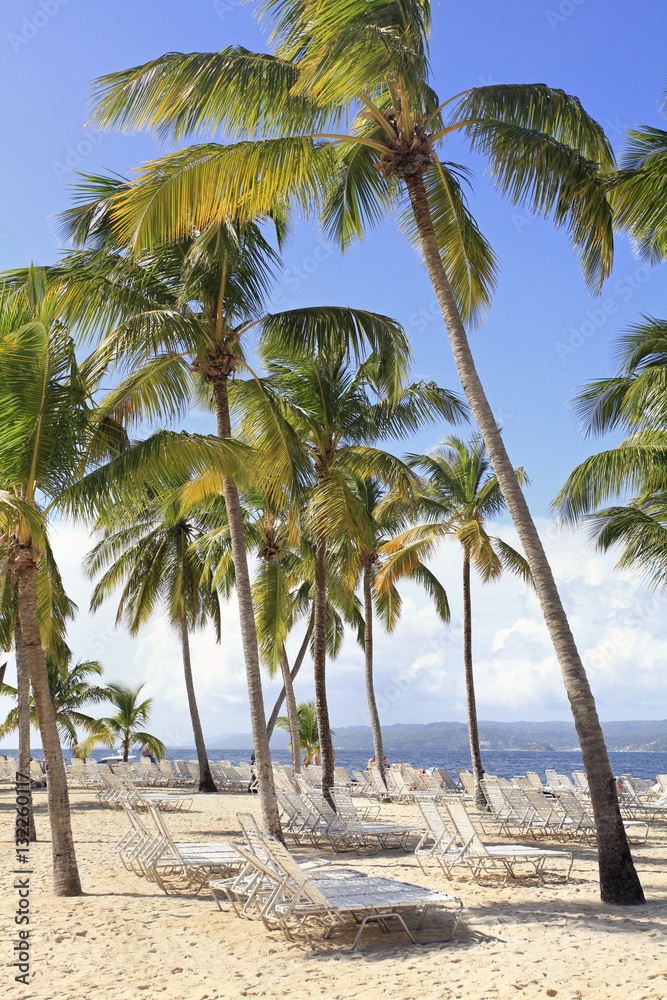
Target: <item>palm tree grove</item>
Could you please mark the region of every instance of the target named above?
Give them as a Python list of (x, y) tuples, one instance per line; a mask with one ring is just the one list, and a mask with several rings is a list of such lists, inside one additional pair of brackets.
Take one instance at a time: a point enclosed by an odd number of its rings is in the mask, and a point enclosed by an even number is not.
[(662, 600), (667, 581), (667, 321), (662, 318), (660, 267), (667, 256), (667, 147), (662, 8), (569, 3), (544, 8), (404, 0), (268, 0), (77, 5), (9, 5), (6, 74), (21, 95), (7, 103), (7, 203), (0, 245), (0, 800), (12, 944), (5, 967), (8, 995), (106, 997), (302, 997), (318, 991), (347, 998), (544, 996), (662, 999), (667, 880), (667, 638)]

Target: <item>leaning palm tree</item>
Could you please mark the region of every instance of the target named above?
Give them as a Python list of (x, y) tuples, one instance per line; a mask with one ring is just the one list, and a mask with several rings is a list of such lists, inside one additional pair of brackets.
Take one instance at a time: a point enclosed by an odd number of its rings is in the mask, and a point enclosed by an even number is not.
[(431, 383), (417, 383), (404, 388), (394, 383), (393, 372), (388, 372), (381, 357), (372, 354), (364, 363), (353, 369), (341, 349), (322, 352), (314, 358), (294, 355), (292, 361), (266, 361), (267, 377), (244, 384), (235, 383), (232, 395), (242, 414), (241, 429), (251, 442), (262, 442), (276, 435), (285, 443), (285, 462), (264, 470), (266, 484), (282, 484), (289, 480), (287, 469), (300, 470), (299, 487), (305, 507), (302, 515), (315, 542), (315, 569), (313, 643), (315, 693), (323, 772), (322, 793), (329, 799), (334, 777), (334, 757), (330, 731), (326, 684), (326, 634), (327, 552), (344, 544), (342, 570), (354, 578), (354, 544), (365, 537), (364, 515), (349, 485), (348, 474), (372, 475), (409, 490), (412, 477), (404, 463), (372, 445), (386, 436), (405, 434), (438, 417), (459, 421), (465, 413), (457, 397)]
[(238, 472), (242, 448), (200, 437), (161, 432), (129, 449), (121, 421), (138, 415), (147, 400), (159, 407), (150, 391), (152, 372), (138, 371), (106, 393), (99, 392), (106, 369), (96, 356), (78, 361), (75, 346), (61, 317), (59, 289), (47, 286), (43, 270), (30, 267), (22, 288), (0, 292), (0, 410), (5, 418), (0, 424), (0, 547), (2, 564), (8, 561), (14, 578), (22, 643), (33, 692), (48, 775), (47, 787), (52, 835), (54, 893), (61, 895), (79, 895), (81, 890), (72, 835), (67, 784), (57, 725), (50, 699), (48, 676), (40, 631), (39, 572), (48, 551), (49, 524), (59, 514), (93, 519), (103, 506), (133, 511), (177, 472), (186, 476), (217, 466), (219, 475)]
[(274, 55), (230, 47), (218, 53), (169, 53), (144, 65), (100, 78), (91, 124), (99, 128), (153, 129), (161, 138), (224, 132), (234, 141), (224, 145), (209, 141), (148, 163), (118, 209), (115, 225), (138, 248), (178, 237), (193, 223), (201, 228), (241, 207), (250, 215), (323, 201), (324, 228), (344, 246), (381, 222), (402, 202), (404, 231), (419, 245), (440, 307), (464, 389), (531, 568), (542, 610), (561, 668), (583, 754), (597, 826), (602, 900), (633, 905), (644, 900), (622, 822), (615, 784), (590, 687), (549, 564), (476, 369), (464, 325), (487, 307), (495, 280), (496, 258), (468, 209), (462, 186), (470, 171), (438, 155), (438, 147), (450, 137), (462, 136), (486, 159), (498, 188), (513, 201), (567, 228), (574, 248), (582, 255), (585, 279), (596, 291), (612, 266), (612, 216), (606, 193), (615, 160), (602, 129), (574, 97), (541, 84), (482, 86), (442, 101), (431, 86), (428, 56), (429, 0), (338, 0), (326, 4), (296, 0), (266, 0), (261, 11), (272, 22)]
[[(73, 344), (58, 320), (57, 296), (46, 291), (42, 274), (31, 267), (25, 292), (19, 293), (0, 292), (0, 412), (4, 413), (0, 431), (0, 540), (3, 563), (9, 563), (16, 588), (16, 609), (20, 625), (20, 660), (30, 678), (48, 774), (47, 788), (52, 835), (54, 892), (59, 895), (79, 895), (81, 890), (70, 820), (68, 792), (57, 722), (51, 700), (48, 674), (41, 634), (37, 580), (47, 547), (48, 514), (64, 489), (86, 464), (86, 449), (91, 446), (91, 410), (87, 372), (77, 363)], [(21, 707), (25, 710), (25, 687)]]
[(407, 503), (399, 493), (389, 499), (381, 483), (374, 479), (350, 476), (350, 486), (362, 509), (365, 526), (364, 536), (357, 548), (357, 575), (361, 575), (364, 613), (363, 624), (363, 639), (366, 694), (373, 741), (375, 765), (382, 776), (384, 771), (384, 756), (381, 727), (375, 694), (373, 674), (373, 619), (376, 614), (387, 632), (393, 631), (399, 620), (402, 602), (395, 583), (402, 578), (421, 584), (433, 601), (436, 612), (443, 623), (447, 624), (451, 618), (447, 593), (435, 576), (418, 557), (404, 563), (394, 574), (386, 587), (378, 586), (384, 566), (383, 553), (392, 538), (415, 510), (413, 499)]
[[(107, 700), (106, 688), (91, 682), (91, 678), (100, 676), (104, 670), (98, 661), (79, 661), (70, 668), (71, 655), (70, 651), (64, 659), (46, 654), (46, 660), (51, 701), (62, 745), (66, 746), (73, 750), (80, 741), (78, 731), (91, 732), (96, 723), (96, 719), (82, 711), (85, 706)], [(5, 720), (0, 726), (0, 738), (15, 732), (19, 725), (19, 711), (18, 706), (9, 712)], [(19, 689), (5, 683), (0, 689), (0, 694), (19, 700)], [(39, 730), (39, 721), (33, 697), (30, 710), (32, 725)]]
[[(300, 703), (297, 709), (298, 725), (298, 740), (300, 749), (304, 751), (304, 766), (310, 765), (315, 757), (320, 755), (320, 746), (316, 707), (313, 701)], [(277, 718), (276, 727), (283, 730), (290, 730), (290, 720), (284, 716)]]
[[(427, 483), (416, 499), (416, 509), (426, 522), (406, 530), (384, 546), (385, 562), (378, 581), (381, 590), (389, 587), (398, 573), (415, 560), (432, 554), (443, 539), (453, 537), (460, 543), (462, 551), (463, 640), (469, 740), (477, 806), (482, 810), (487, 806), (481, 783), (483, 772), (478, 731), (473, 665), (472, 643), (471, 566), (475, 568), (483, 582), (495, 581), (506, 568), (527, 581), (531, 580), (530, 568), (524, 557), (505, 541), (488, 533), (486, 522), (504, 512), (505, 504), (497, 477), (491, 473), (489, 460), (481, 437), (476, 435), (468, 442), (456, 437), (448, 437), (431, 454), (409, 457), (410, 466), (421, 469)], [(521, 484), (528, 480), (520, 468), (515, 474)]]
[(117, 710), (116, 714), (95, 720), (89, 736), (78, 744), (77, 748), (81, 755), (86, 756), (100, 744), (112, 748), (119, 740), (123, 755), (123, 761), (127, 762), (131, 748), (135, 745), (148, 750), (160, 760), (166, 754), (167, 748), (157, 737), (140, 728), (149, 721), (153, 700), (149, 698), (139, 701), (144, 684), (135, 687), (111, 682), (105, 689), (105, 697)]
[(180, 640), (187, 696), (199, 766), (199, 792), (217, 792), (209, 767), (194, 686), (190, 649), (190, 631), (212, 623), (220, 642), (220, 608), (218, 594), (212, 582), (212, 576), (195, 544), (202, 535), (218, 526), (225, 514), (187, 512), (173, 495), (164, 500), (156, 499), (145, 510), (137, 512), (130, 522), (115, 520), (105, 526), (103, 536), (86, 558), (85, 565), (90, 578), (100, 575), (91, 599), (91, 610), (97, 610), (118, 588), (122, 589), (115, 623), (124, 623), (131, 635), (136, 635), (156, 611), (163, 611)]

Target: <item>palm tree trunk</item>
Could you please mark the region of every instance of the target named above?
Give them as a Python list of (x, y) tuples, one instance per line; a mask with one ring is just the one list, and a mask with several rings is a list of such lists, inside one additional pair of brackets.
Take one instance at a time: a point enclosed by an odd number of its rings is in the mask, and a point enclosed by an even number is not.
[(486, 799), (481, 784), (483, 773), (479, 741), (473, 669), (472, 650), (472, 626), (470, 576), (470, 558), (469, 553), (464, 551), (463, 566), (463, 620), (464, 658), (469, 736), (470, 749), (475, 789), (475, 804), (480, 811), (484, 810), (486, 806)]
[(604, 902), (625, 905), (643, 903), (644, 896), (633, 862), (621, 816), (616, 788), (593, 696), (544, 550), (478, 375), (464, 328), (441, 260), (422, 175), (406, 178), (407, 186), (429, 276), (441, 309), (461, 383), (488, 452), (506, 503), (529, 564), (544, 617), (562, 672), (579, 739), (591, 793), (591, 801), (596, 821), (601, 897)]
[[(15, 630), (15, 641), (17, 676), (18, 716), (19, 747), (18, 756), (18, 770), (21, 775), (30, 775), (31, 743), (31, 732), (30, 679), (23, 642), (19, 616), (17, 615)], [(34, 817), (32, 790), (29, 780), (25, 793), (29, 800), (28, 805), (28, 839), (33, 842), (37, 841)]]
[[(313, 628), (312, 617), (307, 630), (307, 631), (298, 653), (293, 667), (290, 674), (291, 682), (293, 683), (303, 663), (308, 647)], [(284, 685), (277, 699), (268, 721), (267, 726), (267, 736), (270, 741), (276, 722), (286, 696), (286, 689)]]
[[(242, 514), (237, 487), (233, 480), (226, 477), (223, 481), (223, 490), (230, 533), (246, 672), (255, 759), (264, 829), (266, 833), (283, 839), (267, 734), (255, 621), (243, 526)], [(218, 437), (231, 437), (231, 425), (228, 402), (226, 377), (220, 376), (212, 382), (216, 407)]]
[(199, 766), (199, 792), (214, 793), (218, 791), (211, 774), (198, 709), (195, 693), (192, 673), (187, 618), (183, 615), (180, 622), (180, 627), (183, 663), (188, 702)]
[(294, 773), (300, 773), (301, 769), (300, 762), (300, 740), (298, 712), (287, 655), (283, 644), (280, 653), (280, 660), (286, 698), (290, 735), (293, 766)]
[(365, 679), (367, 700), (372, 733), (375, 761), (375, 765), (385, 782), (384, 773), (384, 756), (381, 727), (374, 690), (373, 673), (373, 609), (371, 589), (371, 565), (365, 565), (363, 575), (364, 611), (364, 644), (365, 666)]
[(316, 556), (314, 606), (314, 680), (322, 775), (322, 793), (335, 810), (330, 790), (334, 782), (334, 758), (327, 700), (326, 685), (326, 537), (323, 532), (318, 532), (316, 543)]
[(38, 558), (31, 544), (20, 549), (15, 563), (22, 641), (26, 664), (31, 681), (46, 767), (48, 805), (52, 839), (53, 875), (53, 890), (56, 895), (69, 896), (80, 895), (82, 891), (78, 871), (72, 831), (68, 791), (63, 757), (50, 694), (46, 664), (39, 628), (35, 580)]

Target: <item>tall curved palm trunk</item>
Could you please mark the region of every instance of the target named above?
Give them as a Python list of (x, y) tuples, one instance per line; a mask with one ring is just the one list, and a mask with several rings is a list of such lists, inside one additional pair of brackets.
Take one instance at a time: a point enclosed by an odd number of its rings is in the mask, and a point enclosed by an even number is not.
[(469, 553), (465, 550), (463, 562), (463, 614), (464, 660), (469, 740), (475, 791), (475, 804), (481, 811), (486, 807), (486, 801), (481, 784), (483, 773), (479, 740), (473, 668), (472, 647), (471, 575)]
[(375, 765), (384, 780), (384, 756), (382, 734), (378, 710), (375, 696), (373, 674), (373, 608), (371, 586), (371, 577), (372, 573), (370, 564), (367, 559), (364, 563), (363, 582), (364, 606), (364, 646), (365, 668), (365, 681), (367, 700), (372, 733), (375, 761)]
[(620, 812), (616, 788), (594, 700), (546, 555), (511, 463), (476, 369), (463, 324), (441, 260), (422, 173), (415, 173), (405, 179), (422, 247), (427, 270), (443, 316), (459, 376), (469, 405), (481, 433), (530, 568), (546, 624), (560, 665), (580, 744), (590, 788), (597, 833), (601, 897), (604, 902), (616, 904), (638, 904), (644, 902), (644, 895), (634, 866)]
[(290, 736), (292, 760), (294, 773), (301, 773), (299, 721), (297, 705), (287, 655), (283, 644), (280, 654), (280, 661), (284, 687)]
[(52, 840), (53, 880), (54, 894), (64, 896), (80, 895), (82, 891), (77, 865), (71, 824), (68, 791), (63, 757), (51, 699), (45, 658), (39, 629), (35, 580), (38, 558), (32, 546), (27, 544), (19, 550), (15, 564), (22, 643), (25, 654), (25, 664), (29, 672), (40, 730), (47, 777), (47, 793)]
[[(15, 627), (15, 641), (17, 676), (18, 718), (19, 745), (18, 758), (18, 770), (21, 775), (29, 775), (30, 771), (31, 747), (31, 739), (30, 728), (31, 724), (30, 695), (30, 678), (23, 641), (19, 615)], [(34, 816), (32, 790), (29, 782), (25, 793), (29, 799), (28, 806), (28, 839), (33, 842), (37, 840)]]
[(218, 791), (210, 771), (194, 687), (191, 662), (188, 627), (186, 617), (182, 616), (180, 624), (181, 641), (184, 672), (189, 708), (198, 760), (200, 778), (198, 790), (205, 793), (214, 793)]
[(319, 530), (316, 541), (316, 553), (314, 607), (314, 628), (313, 639), (314, 681), (322, 774), (322, 793), (335, 810), (330, 790), (334, 783), (334, 758), (326, 689), (326, 554), (327, 542), (325, 533)]
[[(259, 655), (250, 579), (247, 561), (241, 506), (237, 487), (233, 480), (225, 478), (223, 482), (223, 490), (229, 527), (239, 610), (239, 616), (246, 671), (256, 771), (258, 780), (263, 822), (265, 832), (283, 840), (272, 768), (263, 699)], [(226, 375), (220, 375), (212, 380), (216, 410), (218, 437), (231, 438), (231, 430)]]

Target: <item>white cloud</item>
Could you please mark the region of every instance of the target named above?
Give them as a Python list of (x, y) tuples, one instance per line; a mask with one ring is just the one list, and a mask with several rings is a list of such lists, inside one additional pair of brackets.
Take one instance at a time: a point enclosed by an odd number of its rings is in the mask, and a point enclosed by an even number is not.
[[(547, 550), (602, 719), (667, 718), (667, 619), (664, 600), (639, 587), (628, 574), (614, 570), (615, 558), (592, 553), (581, 535), (556, 533), (542, 522)], [(412, 585), (402, 587), (403, 615), (391, 637), (375, 627), (375, 681), (383, 724), (465, 719), (465, 691), (462, 657), (461, 563), (457, 544), (444, 545), (431, 567), (447, 588), (453, 615), (450, 627), (442, 625), (425, 595)], [(473, 650), (479, 718), (490, 720), (569, 719), (569, 709), (560, 672), (534, 592), (509, 575), (489, 586), (473, 581)], [(85, 531), (62, 525), (54, 537), (54, 548), (68, 591), (81, 607), (68, 639), (76, 657), (96, 656), (103, 662), (106, 678), (135, 684), (145, 680), (147, 693), (156, 700), (151, 728), (174, 744), (191, 740), (179, 639), (164, 620), (156, 618), (136, 640), (114, 626), (115, 605), (111, 602), (93, 616), (87, 611), (91, 585), (82, 574), (81, 559), (90, 546)], [(224, 607), (221, 645), (216, 644), (211, 630), (194, 635), (191, 644), (193, 668), (203, 724), (209, 736), (249, 731), (249, 714), (237, 608), (234, 600)], [(352, 636), (347, 636), (339, 659), (328, 664), (329, 700), (333, 726), (367, 724), (362, 652)], [(313, 697), (312, 668), (308, 657), (296, 685), (299, 700)], [(281, 684), (265, 680), (265, 701), (269, 711)], [(498, 531), (510, 543), (517, 544), (513, 527), (504, 525)], [(288, 646), (293, 658), (303, 636), (300, 629)]]

